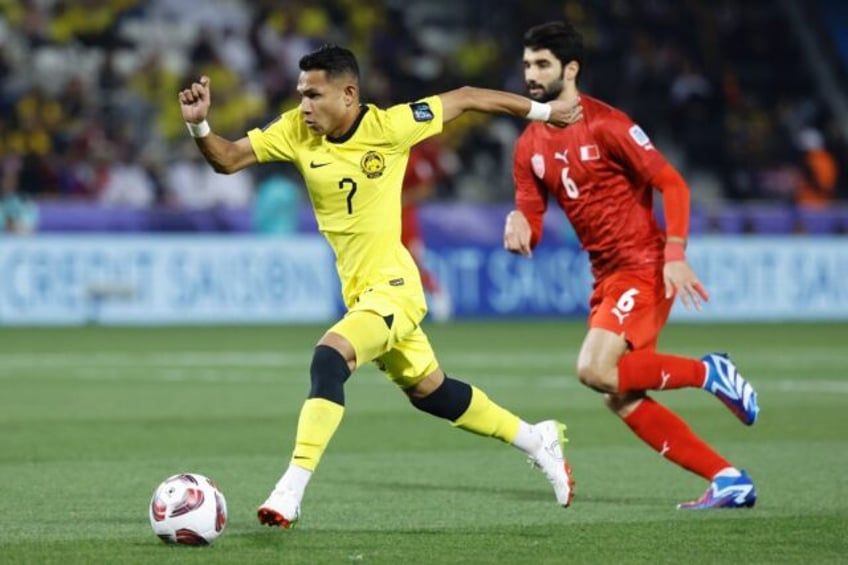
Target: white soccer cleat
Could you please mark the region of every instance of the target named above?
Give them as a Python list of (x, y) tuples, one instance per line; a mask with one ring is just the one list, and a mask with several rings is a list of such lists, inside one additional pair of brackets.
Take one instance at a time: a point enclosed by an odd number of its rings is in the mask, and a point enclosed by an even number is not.
[(298, 498), (292, 489), (275, 489), (264, 503), (259, 508), (257, 512), (258, 519), (261, 524), (271, 526), (278, 526), (285, 529), (292, 528), (300, 517), (300, 506)]
[(535, 424), (534, 428), (539, 432), (541, 439), (541, 444), (535, 453), (531, 454), (529, 461), (532, 465), (542, 471), (553, 487), (558, 504), (566, 508), (570, 505), (573, 494), (573, 481), (571, 477), (571, 468), (563, 454), (564, 445), (567, 441), (564, 435), (566, 425), (554, 420), (549, 420)]

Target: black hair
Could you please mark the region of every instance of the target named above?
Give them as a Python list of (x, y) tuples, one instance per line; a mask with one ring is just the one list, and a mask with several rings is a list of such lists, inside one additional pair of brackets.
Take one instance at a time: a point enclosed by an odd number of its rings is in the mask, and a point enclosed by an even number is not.
[(335, 45), (325, 44), (320, 48), (305, 55), (299, 60), (299, 67), (302, 71), (321, 70), (325, 71), (329, 78), (335, 78), (345, 74), (353, 76), (358, 83), (359, 79), (359, 67), (355, 55), (348, 49)]
[(523, 40), (523, 46), (534, 51), (549, 49), (564, 67), (572, 61), (576, 61), (582, 68), (583, 58), (583, 37), (569, 21), (553, 21), (532, 27), (525, 34)]

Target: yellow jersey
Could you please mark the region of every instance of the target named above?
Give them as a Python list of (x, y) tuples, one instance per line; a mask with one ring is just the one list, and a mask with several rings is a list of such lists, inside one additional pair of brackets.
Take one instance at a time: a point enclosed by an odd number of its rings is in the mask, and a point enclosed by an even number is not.
[(300, 108), (289, 110), (263, 129), (254, 129), (247, 133), (258, 162), (291, 161), (304, 178), (320, 230), (333, 249), (346, 305), (351, 307), (356, 297), (369, 287), (383, 283), (420, 286), (420, 274), (411, 256), (401, 242), (401, 190), (410, 150), (413, 145), (442, 131), (443, 111), (440, 97), (432, 96), (410, 104), (400, 104), (384, 110), (372, 105), (362, 105), (356, 122), (344, 136), (337, 138), (316, 135), (307, 128)]

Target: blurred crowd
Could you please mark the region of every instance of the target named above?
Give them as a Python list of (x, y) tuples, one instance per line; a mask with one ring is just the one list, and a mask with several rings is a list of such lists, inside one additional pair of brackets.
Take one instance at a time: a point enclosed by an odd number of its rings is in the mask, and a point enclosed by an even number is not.
[[(810, 69), (782, 12), (769, 0), (499, 0), (287, 0), (0, 0), (0, 221), (10, 232), (36, 229), (38, 202), (61, 199), (127, 207), (187, 210), (253, 206), (255, 202), (298, 202), (299, 184), (288, 167), (265, 166), (231, 176), (216, 175), (200, 158), (180, 117), (176, 93), (200, 74), (210, 75), (213, 88), (212, 126), (218, 134), (234, 139), (297, 103), (295, 88), (298, 58), (326, 41), (350, 46), (362, 60), (364, 99), (384, 106), (468, 84), (524, 92), (521, 64), (521, 36), (526, 28), (546, 20), (569, 17), (584, 34), (588, 53), (579, 87), (631, 114), (692, 183), (695, 202), (766, 201), (821, 208), (846, 195), (846, 140), (818, 93)], [(442, 176), (438, 197), (474, 201), (506, 201), (511, 197), (511, 146), (524, 124), (517, 120), (474, 115), (458, 120), (441, 139)]]

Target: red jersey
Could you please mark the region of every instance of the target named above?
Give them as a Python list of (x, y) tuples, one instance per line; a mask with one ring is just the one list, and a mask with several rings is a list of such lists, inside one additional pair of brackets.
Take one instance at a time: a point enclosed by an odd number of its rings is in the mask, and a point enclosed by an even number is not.
[[(421, 190), (434, 182), (436, 172), (426, 151), (416, 146), (411, 150), (403, 183), (402, 190), (406, 192)], [(412, 241), (420, 238), (420, 231), (417, 213), (418, 207), (417, 203), (402, 206), (402, 241), (406, 246)]]
[(514, 180), (516, 188), (516, 208), (526, 216), (533, 229), (533, 246), (540, 240), (543, 214), (546, 210), (549, 195), (554, 197), (569, 219), (584, 249), (588, 250), (594, 277), (598, 280), (618, 270), (643, 268), (651, 264), (663, 264), (664, 237), (653, 214), (653, 190), (650, 180), (668, 163), (640, 127), (634, 124), (626, 114), (592, 97), (581, 95), (584, 119), (563, 129), (546, 126), (540, 122), (531, 122), (517, 141), (514, 156)]

